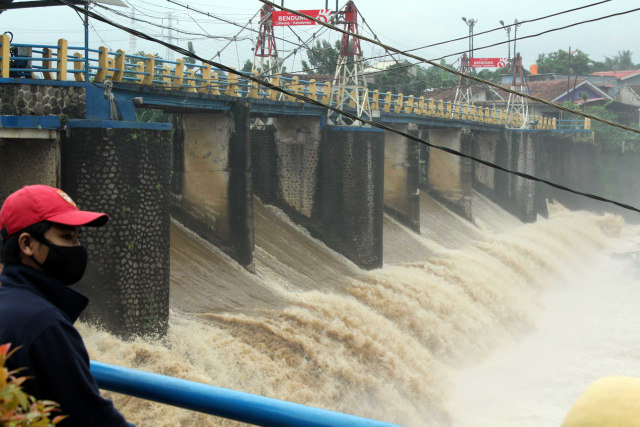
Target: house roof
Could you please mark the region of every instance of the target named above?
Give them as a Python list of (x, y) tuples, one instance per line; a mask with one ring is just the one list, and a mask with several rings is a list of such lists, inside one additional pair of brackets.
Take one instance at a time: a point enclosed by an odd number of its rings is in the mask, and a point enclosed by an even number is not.
[(621, 80), (623, 80), (640, 74), (640, 69), (632, 70), (611, 71), (607, 71), (595, 72), (590, 75), (594, 76), (614, 77)]

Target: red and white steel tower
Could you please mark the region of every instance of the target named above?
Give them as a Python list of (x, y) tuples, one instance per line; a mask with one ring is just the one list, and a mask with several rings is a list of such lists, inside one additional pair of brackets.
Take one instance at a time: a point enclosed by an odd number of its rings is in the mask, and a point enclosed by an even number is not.
[(272, 15), (273, 7), (269, 5), (264, 5), (260, 12), (260, 25), (254, 55), (254, 67), (262, 75), (270, 75), (279, 73), (280, 67), (275, 40), (274, 30), (272, 24)]
[[(464, 77), (460, 75), (458, 79), (458, 85), (456, 89), (455, 100), (455, 104), (460, 103), (473, 104), (470, 80), (468, 77)], [(461, 64), (459, 68), (460, 73), (465, 75), (469, 75), (471, 70), (470, 67), (470, 60), (466, 53), (464, 53), (461, 59)]]
[(526, 98), (520, 94), (528, 94), (528, 86), (526, 83), (523, 72), (522, 58), (518, 52), (513, 60), (513, 75), (511, 85), (511, 89), (519, 93), (519, 94), (510, 93), (509, 96), (507, 106), (507, 128), (520, 128), (525, 129), (529, 127), (528, 103)]
[[(366, 81), (363, 73), (364, 67), (363, 55), (360, 43), (360, 39), (349, 34), (343, 34), (341, 42), (339, 56), (331, 93), (330, 104), (339, 109), (355, 109), (356, 115), (363, 118), (371, 119), (371, 112)], [(357, 19), (358, 11), (353, 1), (348, 1), (343, 11), (337, 13), (335, 24), (344, 24), (344, 30), (349, 33), (359, 34)], [(343, 116), (330, 112), (328, 116), (337, 124), (345, 124)], [(361, 123), (356, 121), (355, 126)]]

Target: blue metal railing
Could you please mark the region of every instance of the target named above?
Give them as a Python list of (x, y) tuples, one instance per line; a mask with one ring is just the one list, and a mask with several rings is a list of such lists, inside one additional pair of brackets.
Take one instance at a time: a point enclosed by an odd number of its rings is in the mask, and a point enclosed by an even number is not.
[(91, 361), (91, 370), (100, 388), (124, 394), (247, 423), (264, 426), (298, 427), (302, 425), (316, 427), (342, 426), (365, 427), (394, 427), (392, 424), (275, 399), (226, 389), (195, 382), (99, 362)]

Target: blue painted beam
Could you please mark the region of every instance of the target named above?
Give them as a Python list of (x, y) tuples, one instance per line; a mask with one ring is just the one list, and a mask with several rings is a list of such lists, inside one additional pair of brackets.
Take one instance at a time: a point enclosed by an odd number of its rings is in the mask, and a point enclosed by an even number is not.
[(264, 426), (298, 427), (303, 425), (313, 427), (345, 426), (360, 427), (393, 427), (387, 423), (270, 398), (221, 388), (204, 384), (99, 362), (91, 361), (91, 370), (100, 388), (120, 393), (239, 421)]
[(4, 128), (27, 129), (61, 129), (61, 122), (59, 116), (47, 116), (25, 115), (5, 115), (0, 117), (0, 127)]

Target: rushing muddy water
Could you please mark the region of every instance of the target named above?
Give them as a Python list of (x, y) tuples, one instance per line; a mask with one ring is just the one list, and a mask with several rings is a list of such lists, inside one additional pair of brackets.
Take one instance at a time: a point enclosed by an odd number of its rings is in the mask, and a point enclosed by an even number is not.
[[(415, 235), (390, 218), (385, 218), (385, 268), (364, 272), (292, 224), (281, 212), (256, 202), (256, 275), (249, 274), (222, 253), (175, 223), (172, 227), (172, 309), (168, 336), (158, 341), (144, 338), (125, 343), (91, 326), (79, 324), (93, 359), (411, 426), (484, 425), (520, 425), (524, 419), (531, 425), (557, 425), (578, 395), (595, 377), (612, 374), (638, 375), (638, 364), (629, 355), (638, 353), (638, 341), (633, 337), (639, 323), (624, 323), (639, 295), (631, 257), (612, 258), (611, 252), (631, 252), (637, 235), (617, 217), (567, 211), (556, 205), (549, 218), (525, 226), (477, 194), (473, 205), (478, 207), (475, 224), (468, 224), (430, 199), (423, 201), (423, 217), (430, 208), (439, 212), (428, 224), (423, 218), (421, 235)], [(109, 393), (127, 417), (138, 425), (234, 425), (233, 422)], [(600, 349), (598, 342), (610, 343)]]

